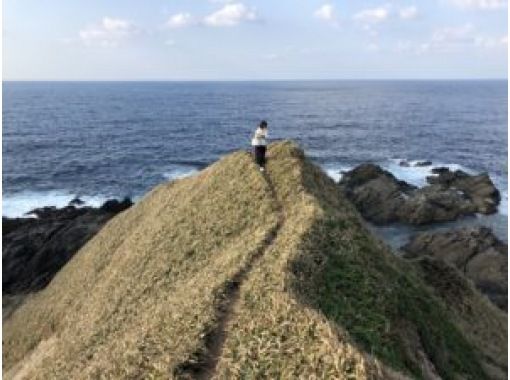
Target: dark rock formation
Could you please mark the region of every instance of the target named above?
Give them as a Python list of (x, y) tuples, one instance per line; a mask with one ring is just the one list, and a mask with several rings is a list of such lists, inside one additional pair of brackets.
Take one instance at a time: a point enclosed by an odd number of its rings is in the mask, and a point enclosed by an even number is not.
[(113, 213), (117, 213), (122, 211), (132, 206), (132, 202), (130, 198), (125, 198), (121, 201), (119, 201), (115, 199), (109, 200), (104, 203), (100, 208), (100, 210), (107, 212)]
[(406, 202), (406, 196), (416, 188), (402, 181), (398, 181), (390, 172), (386, 171), (374, 164), (363, 164), (344, 174), (340, 183), (349, 199), (353, 202), (365, 218), (376, 223), (381, 224), (395, 222), (399, 220), (399, 208)]
[(457, 219), (462, 216), (471, 215), (477, 212), (477, 209), (473, 202), (462, 193), (460, 193), (456, 190), (436, 185), (430, 185), (416, 190), (401, 204), (397, 210), (397, 217), (398, 221), (415, 225), (419, 225), (436, 222), (452, 221)]
[(470, 175), (460, 170), (453, 171), (447, 170), (434, 171), (438, 176), (431, 176), (427, 177), (427, 181), (431, 184), (439, 184), (445, 187), (455, 189), (465, 194), (472, 202), (476, 207), (478, 213), (488, 214), (496, 212), (501, 198), (499, 192), (495, 187), (487, 173), (483, 173), (479, 175)]
[(431, 166), (432, 164), (432, 162), (428, 160), (421, 161), (417, 161), (412, 164), (409, 162), (405, 160), (403, 160), (399, 162), (399, 165), (403, 167), (412, 167), (410, 166), (418, 167), (422, 167)]
[(80, 206), (84, 204), (85, 202), (83, 201), (79, 198), (76, 198), (72, 199), (69, 203), (69, 205), (74, 206)]
[(128, 198), (123, 201), (109, 200), (99, 209), (89, 207), (77, 208), (71, 205), (60, 209), (53, 207), (45, 207), (33, 210), (29, 214), (35, 216), (31, 218), (2, 218), (3, 242), (2, 254), (3, 270), (3, 293), (13, 295), (35, 291), (44, 288), (61, 268), (111, 217), (127, 208), (132, 204)]
[(496, 212), (500, 199), (499, 191), (495, 187), (487, 174), (472, 176), (461, 171), (452, 172), (447, 168), (438, 168), (431, 171), (438, 175), (427, 177), (429, 185), (419, 189), (395, 178), (392, 174), (373, 164), (363, 164), (343, 175), (340, 185), (347, 197), (351, 200), (366, 219), (377, 224), (399, 222), (417, 225), (455, 220), (462, 216), (471, 215), (478, 213), (490, 214)]
[(507, 292), (508, 288), (507, 281), (508, 246), (496, 238), (489, 228), (482, 227), (465, 228), (435, 233), (426, 232), (418, 234), (406, 245), (402, 249), (406, 258), (415, 258), (428, 256), (443, 260), (459, 269), (467, 278), (471, 279), (477, 288), (503, 310), (507, 309)]

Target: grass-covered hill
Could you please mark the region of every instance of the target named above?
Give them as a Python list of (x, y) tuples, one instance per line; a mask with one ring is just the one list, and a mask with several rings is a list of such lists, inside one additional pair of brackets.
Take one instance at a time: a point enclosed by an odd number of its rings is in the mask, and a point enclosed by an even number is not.
[(477, 379), (506, 379), (507, 341), (506, 316), (486, 300), (456, 270), (430, 258), (407, 262), (393, 255), (387, 247), (371, 235), (353, 206), (341, 196), (336, 185), (290, 141), (271, 145), (267, 174), (261, 174), (246, 151), (230, 154), (193, 177), (158, 186), (133, 207), (110, 220), (104, 228), (78, 252), (45, 289), (24, 303), (3, 325), (3, 372), (6, 379), (158, 378), (285, 379), (401, 379), (410, 378)]

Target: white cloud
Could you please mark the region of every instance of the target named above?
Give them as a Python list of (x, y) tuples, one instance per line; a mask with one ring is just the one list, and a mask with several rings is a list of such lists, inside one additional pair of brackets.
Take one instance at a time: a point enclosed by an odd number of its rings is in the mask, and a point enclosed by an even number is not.
[(479, 36), (475, 37), (474, 41), (475, 45), (481, 47), (485, 48), (489, 48), (506, 47), (508, 44), (508, 37), (509, 36), (505, 35), (497, 38), (484, 36)]
[(376, 52), (380, 51), (380, 46), (378, 44), (374, 43), (368, 43), (370, 44), (366, 45), (366, 50), (370, 52)]
[(483, 48), (487, 49), (506, 48), (508, 43), (508, 39), (507, 35), (494, 37), (478, 34), (476, 29), (470, 23), (458, 26), (448, 27), (437, 29), (428, 40), (417, 43), (412, 43), (409, 41), (399, 41), (395, 49), (396, 52), (403, 53), (410, 53), (423, 54), (431, 52), (444, 53), (458, 52), (463, 50), (472, 50), (475, 48)]
[(388, 19), (389, 15), (389, 10), (385, 7), (378, 7), (376, 8), (366, 9), (356, 13), (353, 17), (354, 20), (359, 21), (366, 24), (376, 24), (384, 21)]
[(169, 28), (177, 29), (178, 28), (182, 28), (190, 25), (193, 23), (193, 19), (191, 15), (191, 14), (184, 12), (182, 13), (178, 13), (170, 16), (167, 22), (166, 21), (166, 26)]
[(314, 16), (319, 19), (327, 21), (333, 21), (335, 18), (335, 10), (333, 5), (331, 4), (324, 4), (314, 12)]
[(102, 21), (102, 26), (103, 26), (105, 30), (112, 31), (126, 30), (131, 28), (131, 23), (125, 20), (111, 18), (107, 17), (104, 17)]
[(448, 52), (455, 51), (461, 48), (473, 46), (475, 38), (474, 33), (474, 28), (470, 23), (459, 26), (438, 28), (434, 31), (430, 39), (427, 41), (420, 43), (415, 50), (419, 54), (423, 54), (429, 52)]
[(399, 17), (404, 20), (408, 20), (415, 19), (418, 15), (418, 10), (416, 6), (408, 6), (410, 7), (405, 7), (400, 9), (399, 12)]
[(137, 32), (137, 28), (133, 24), (126, 20), (107, 17), (104, 17), (99, 24), (90, 26), (84, 29), (79, 32), (79, 37), (82, 42), (87, 45), (97, 45), (105, 47), (116, 47), (123, 40)]
[(463, 9), (470, 9), (491, 10), (502, 9), (507, 7), (507, 0), (448, 0), (453, 5)]
[(468, 23), (460, 26), (452, 27), (446, 27), (436, 30), (433, 34), (432, 38), (432, 42), (439, 43), (456, 43), (469, 42), (473, 40), (472, 33), (474, 29), (472, 25)]
[(174, 40), (170, 39), (167, 40), (163, 43), (168, 46), (174, 46), (176, 44)]
[(274, 53), (264, 54), (263, 58), (270, 61), (274, 61), (279, 59), (282, 57), (278, 54)]
[(258, 17), (255, 10), (253, 8), (249, 8), (241, 3), (227, 3), (224, 7), (217, 11), (205, 17), (203, 21), (205, 25), (210, 26), (216, 27), (233, 26), (237, 25), (242, 22), (247, 21), (255, 21)]
[(406, 53), (414, 50), (414, 47), (411, 41), (407, 40), (399, 40), (394, 50), (399, 53)]

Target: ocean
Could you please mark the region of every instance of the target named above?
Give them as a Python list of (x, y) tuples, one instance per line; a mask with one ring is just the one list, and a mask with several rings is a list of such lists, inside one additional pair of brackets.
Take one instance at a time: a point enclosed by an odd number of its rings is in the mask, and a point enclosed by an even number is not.
[[(270, 137), (274, 139), (293, 138), (305, 148), (306, 154), (334, 178), (339, 179), (341, 171), (367, 161), (378, 163), (401, 179), (417, 185), (423, 185), (431, 167), (402, 167), (399, 160), (431, 160), (434, 167), (443, 166), (462, 169), (471, 173), (488, 172), (502, 194), (503, 200), (498, 215), (470, 218), (459, 223), (480, 223), (490, 225), (502, 239), (507, 240), (507, 201), (508, 197), (507, 164), (507, 80), (470, 81), (283, 81), (261, 82), (3, 82), (3, 216), (20, 216), (34, 208), (47, 205), (64, 206), (76, 195), (91, 205), (98, 205), (108, 198), (129, 196), (136, 200), (158, 183), (192, 174), (233, 150), (249, 148), (251, 135), (261, 119), (268, 120)], [(380, 230), (392, 237), (397, 245), (410, 232), (408, 227), (392, 226)]]

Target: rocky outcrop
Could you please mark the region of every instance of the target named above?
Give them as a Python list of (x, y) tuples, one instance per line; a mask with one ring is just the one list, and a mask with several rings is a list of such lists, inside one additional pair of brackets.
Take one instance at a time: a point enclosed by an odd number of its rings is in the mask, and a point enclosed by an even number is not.
[(427, 177), (427, 181), (431, 184), (437, 184), (447, 188), (454, 189), (463, 193), (473, 203), (476, 208), (477, 212), (485, 214), (490, 214), (497, 211), (497, 207), (501, 199), (500, 194), (492, 182), (488, 174), (484, 173), (477, 175), (470, 175), (460, 170), (451, 171), (447, 168), (436, 168), (431, 171), (438, 176), (431, 176)]
[[(3, 218), (2, 228), (3, 236), (2, 258), (3, 268), (3, 293), (12, 295), (26, 293), (42, 289), (46, 286), (65, 263), (113, 216), (132, 205), (132, 203), (128, 198), (122, 201), (110, 200), (98, 209), (89, 207), (78, 208), (72, 205), (59, 209), (52, 207), (43, 207), (30, 212), (31, 218)], [(73, 204), (80, 204), (76, 200), (72, 200)]]
[(489, 228), (482, 227), (466, 228), (434, 233), (429, 232), (417, 234), (403, 248), (405, 258), (415, 258), (428, 256), (443, 260), (459, 269), (467, 278), (471, 279), (477, 288), (503, 310), (507, 309), (507, 295), (508, 287), (507, 282), (508, 246), (496, 238)]
[(488, 214), (496, 212), (500, 199), (499, 191), (495, 187), (487, 174), (473, 176), (459, 170), (453, 172), (446, 168), (433, 169), (431, 173), (438, 174), (427, 178), (429, 185), (419, 188), (415, 187), (397, 179), (393, 175), (374, 164), (363, 164), (344, 174), (339, 184), (348, 198), (353, 202), (364, 217), (368, 220), (377, 224), (384, 224), (396, 222), (418, 225), (456, 220), (461, 217), (478, 213)]
[(378, 224), (382, 224), (400, 221), (399, 210), (406, 201), (410, 193), (416, 188), (406, 183), (398, 180), (389, 172), (384, 170), (377, 165), (368, 163), (360, 165), (352, 170), (343, 174), (340, 185), (349, 199), (353, 202), (361, 213), (366, 219)]
[(463, 194), (454, 189), (445, 187), (438, 185), (430, 185), (413, 191), (404, 201), (397, 210), (397, 221), (415, 225), (421, 225), (430, 223), (450, 221), (455, 220), (463, 216), (475, 214), (478, 211), (475, 204), (467, 197)]
[(417, 167), (421, 167), (432, 166), (432, 162), (428, 160), (420, 161), (410, 162), (406, 160), (403, 160), (399, 162), (399, 165), (403, 167), (412, 167), (410, 166)]

